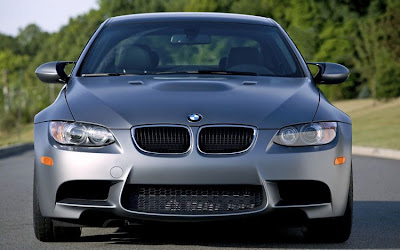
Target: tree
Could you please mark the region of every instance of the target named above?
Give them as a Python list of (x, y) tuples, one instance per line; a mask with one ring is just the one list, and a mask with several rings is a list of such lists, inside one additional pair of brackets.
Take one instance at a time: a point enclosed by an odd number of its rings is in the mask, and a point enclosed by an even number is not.
[(373, 97), (379, 99), (400, 96), (400, 61), (399, 57), (400, 49), (399, 41), (400, 35), (399, 33), (400, 21), (398, 14), (400, 10), (400, 3), (392, 2), (389, 6), (384, 14), (376, 14), (376, 8), (373, 8), (374, 13), (358, 21), (358, 32), (356, 37), (354, 37), (356, 52), (354, 56), (354, 61), (356, 66), (360, 72), (360, 77), (369, 85)]
[(30, 56), (34, 56), (37, 52), (41, 50), (42, 46), (46, 40), (49, 36), (48, 32), (43, 32), (38, 26), (34, 24), (31, 24), (20, 30), (16, 38), (18, 44), (20, 49), (20, 53), (23, 54)]

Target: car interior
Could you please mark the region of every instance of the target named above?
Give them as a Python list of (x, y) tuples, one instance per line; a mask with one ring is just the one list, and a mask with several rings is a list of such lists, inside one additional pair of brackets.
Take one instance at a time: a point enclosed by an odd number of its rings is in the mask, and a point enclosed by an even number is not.
[(250, 34), (247, 38), (238, 33), (217, 34), (209, 33), (193, 34), (185, 30), (186, 34), (163, 32), (156, 30), (154, 34), (117, 35), (111, 36), (100, 43), (106, 43), (107, 46), (101, 45), (103, 51), (91, 54), (88, 62), (84, 65), (83, 74), (90, 73), (144, 74), (179, 73), (194, 73), (202, 70), (207, 71), (221, 71), (249, 73), (257, 75), (299, 77), (304, 76), (296, 64), (294, 56), (290, 53), (282, 39), (276, 33)]

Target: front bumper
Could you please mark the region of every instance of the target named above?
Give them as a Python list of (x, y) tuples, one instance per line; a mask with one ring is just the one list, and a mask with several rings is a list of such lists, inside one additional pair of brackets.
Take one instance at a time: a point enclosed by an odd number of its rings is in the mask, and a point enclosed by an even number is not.
[[(247, 152), (231, 155), (203, 155), (194, 146), (187, 154), (169, 156), (144, 154), (137, 149), (133, 143), (130, 130), (112, 130), (118, 142), (101, 148), (73, 148), (54, 144), (48, 136), (48, 122), (35, 124), (35, 180), (38, 190), (42, 216), (63, 220), (79, 220), (86, 211), (110, 214), (119, 218), (153, 220), (194, 220), (223, 218), (227, 219), (240, 216), (253, 215), (261, 215), (280, 210), (302, 210), (309, 219), (342, 216), (346, 208), (351, 169), (351, 125), (338, 122), (338, 137), (328, 145), (313, 147), (283, 147), (270, 142), (278, 130), (259, 130), (256, 141)], [(262, 208), (241, 213), (196, 215), (162, 214), (128, 211), (121, 206), (121, 194), (126, 184), (185, 185), (262, 185), (265, 191), (266, 201)], [(282, 181), (297, 181), (299, 180), (316, 181), (326, 184), (330, 191), (331, 197), (330, 202), (311, 204), (282, 204), (277, 182)], [(79, 200), (67, 200), (57, 201), (56, 197), (59, 187), (64, 183), (78, 180), (86, 181), (93, 180), (110, 182), (110, 187), (107, 198), (103, 201)], [(40, 161), (41, 156), (53, 157), (54, 166), (43, 165)], [(342, 165), (334, 166), (334, 158), (344, 156), (348, 160)], [(199, 127), (191, 127), (195, 138)]]

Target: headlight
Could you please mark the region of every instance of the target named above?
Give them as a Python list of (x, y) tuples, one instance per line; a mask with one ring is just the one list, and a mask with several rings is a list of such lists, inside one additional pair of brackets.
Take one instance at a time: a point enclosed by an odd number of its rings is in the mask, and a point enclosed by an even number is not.
[(111, 132), (107, 129), (101, 126), (79, 123), (71, 122), (67, 122), (55, 121), (50, 123), (49, 128), (51, 136), (60, 144), (82, 146), (102, 146), (110, 144), (115, 141), (114, 137)]
[(275, 136), (273, 140), (275, 143), (286, 146), (303, 146), (320, 145), (327, 144), (331, 142), (336, 138), (336, 134), (337, 122), (320, 122), (316, 123), (312, 123), (294, 126), (290, 126), (282, 128)]

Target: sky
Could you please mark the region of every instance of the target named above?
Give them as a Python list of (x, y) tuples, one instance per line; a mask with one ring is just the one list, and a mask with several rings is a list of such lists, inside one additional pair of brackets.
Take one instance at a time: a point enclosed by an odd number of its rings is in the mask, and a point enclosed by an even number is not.
[(87, 12), (91, 9), (97, 9), (98, 7), (97, 0), (0, 0), (0, 33), (15, 36), (18, 34), (19, 29), (23, 28), (29, 24), (34, 23), (40, 27), (43, 31), (52, 32), (58, 31), (60, 27), (61, 27), (69, 23), (69, 18), (74, 17)]

